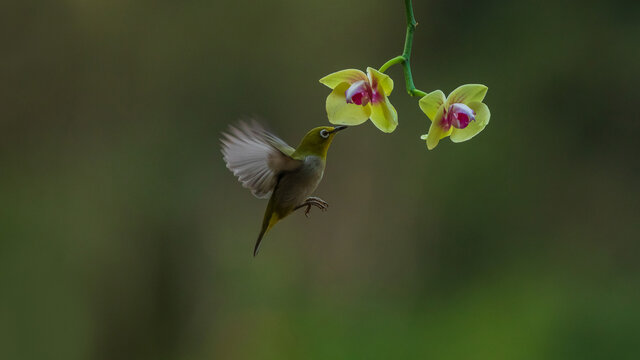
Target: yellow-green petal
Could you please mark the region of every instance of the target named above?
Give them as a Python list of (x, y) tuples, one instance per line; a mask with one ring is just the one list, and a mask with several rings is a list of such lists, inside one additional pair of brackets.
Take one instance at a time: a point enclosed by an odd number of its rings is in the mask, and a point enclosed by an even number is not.
[(454, 103), (461, 103), (468, 104), (472, 102), (481, 102), (484, 98), (488, 90), (488, 89), (485, 85), (477, 84), (467, 84), (459, 87), (452, 91), (448, 97), (445, 105), (448, 106)]
[(490, 112), (488, 107), (486, 104), (479, 102), (472, 102), (467, 105), (475, 112), (475, 120), (470, 122), (466, 128), (462, 129), (454, 129), (450, 137), (453, 142), (457, 143), (465, 141), (470, 139), (482, 131), (486, 126), (489, 122), (490, 118)]
[(371, 103), (371, 109), (372, 109), (370, 117), (375, 126), (383, 132), (390, 133), (394, 131), (398, 124), (398, 119), (396, 110), (386, 97), (384, 97), (384, 101), (376, 103)]
[(358, 81), (363, 80), (368, 81), (368, 78), (366, 74), (360, 70), (354, 69), (346, 69), (328, 75), (320, 79), (319, 82), (333, 89), (340, 84), (344, 82), (351, 84)]
[(446, 99), (444, 94), (441, 90), (437, 90), (428, 94), (419, 100), (419, 105), (422, 111), (426, 114), (429, 119), (433, 121), (438, 110), (442, 106)]
[(368, 104), (365, 106), (346, 103), (345, 91), (349, 88), (350, 84), (343, 82), (335, 87), (326, 100), (326, 109), (329, 121), (333, 124), (346, 125), (359, 125), (366, 121), (371, 116), (371, 108)]
[(373, 68), (369, 67), (368, 66), (367, 71), (371, 79), (371, 82), (374, 83), (374, 82), (383, 89), (385, 95), (389, 96), (393, 89), (394, 84), (392, 79), (388, 75), (384, 74)]
[(452, 130), (452, 127), (446, 130), (440, 126), (444, 113), (442, 106), (437, 112), (432, 121), (429, 129), (429, 133), (425, 136), (420, 137), (427, 141), (426, 142), (428, 149), (431, 150), (437, 146), (439, 142), (439, 140), (451, 134)]

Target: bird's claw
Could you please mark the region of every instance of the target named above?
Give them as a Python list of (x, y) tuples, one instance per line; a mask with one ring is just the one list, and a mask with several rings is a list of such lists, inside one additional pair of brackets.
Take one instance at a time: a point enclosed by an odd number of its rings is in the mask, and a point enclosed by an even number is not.
[(312, 204), (317, 207), (323, 211), (326, 211), (329, 205), (327, 202), (319, 198), (315, 197), (311, 197), (307, 199), (307, 202)]
[(300, 207), (306, 206), (305, 212), (305, 216), (308, 217), (310, 212), (311, 206), (315, 206), (319, 208), (322, 212), (326, 211), (329, 205), (328, 203), (321, 199), (316, 197), (309, 197)]

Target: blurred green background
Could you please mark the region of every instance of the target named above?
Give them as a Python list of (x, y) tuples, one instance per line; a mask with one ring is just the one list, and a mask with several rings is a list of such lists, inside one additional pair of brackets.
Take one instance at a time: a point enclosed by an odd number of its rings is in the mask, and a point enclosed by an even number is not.
[(309, 220), (299, 211), (270, 231), (257, 258), (250, 256), (267, 201), (254, 199), (225, 168), (219, 149), (219, 134), (240, 117), (258, 115), (280, 136), (294, 146), (309, 128), (327, 123), (323, 102), (329, 92), (317, 79), (338, 69), (377, 67), (402, 51), (406, 21), (402, 1), (109, 1), (60, 0), (6, 4), (2, 22), (0, 153), (0, 359), (636, 359), (640, 358), (639, 166), (638, 157), (640, 59), (638, 1), (415, 1), (417, 29), (412, 60), (416, 85), (425, 92), (440, 88), (447, 93), (462, 83), (486, 83), (492, 119), (485, 131), (469, 142), (455, 145), (446, 139), (432, 152), (418, 138), (428, 130), (428, 120), (405, 92), (401, 68), (389, 69), (397, 87), (390, 99), (399, 111), (400, 127), (390, 136), (368, 123), (341, 133), (330, 150), (326, 172), (317, 194), (332, 205), (326, 214), (313, 209)]

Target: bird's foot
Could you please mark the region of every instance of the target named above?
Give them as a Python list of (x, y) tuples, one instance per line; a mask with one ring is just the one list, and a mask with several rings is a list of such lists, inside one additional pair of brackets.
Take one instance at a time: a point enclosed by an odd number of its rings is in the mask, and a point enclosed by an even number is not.
[(308, 197), (305, 202), (311, 202), (316, 206), (317, 206), (323, 210), (325, 210), (328, 208), (329, 204), (325, 201), (320, 198), (316, 197)]
[(305, 216), (308, 217), (310, 212), (311, 206), (315, 206), (319, 208), (321, 211), (325, 211), (329, 207), (328, 203), (321, 199), (317, 197), (310, 197), (306, 199), (304, 203), (294, 209), (298, 209), (306, 206), (305, 212)]

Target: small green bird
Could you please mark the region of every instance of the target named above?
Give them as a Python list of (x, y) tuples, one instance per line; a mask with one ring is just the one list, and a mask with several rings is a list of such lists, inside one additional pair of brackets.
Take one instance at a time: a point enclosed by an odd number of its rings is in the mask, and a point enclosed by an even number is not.
[(318, 127), (311, 130), (305, 135), (296, 150), (255, 122), (249, 124), (242, 122), (236, 127), (230, 125), (228, 133), (223, 133), (222, 144), (222, 154), (226, 165), (246, 188), (250, 189), (257, 198), (270, 198), (265, 213), (261, 230), (254, 248), (254, 257), (257, 253), (263, 236), (279, 221), (298, 209), (306, 207), (305, 213), (307, 217), (312, 205), (324, 211), (329, 205), (323, 200), (316, 197), (310, 197), (323, 177), (328, 149), (336, 133), (348, 126)]

